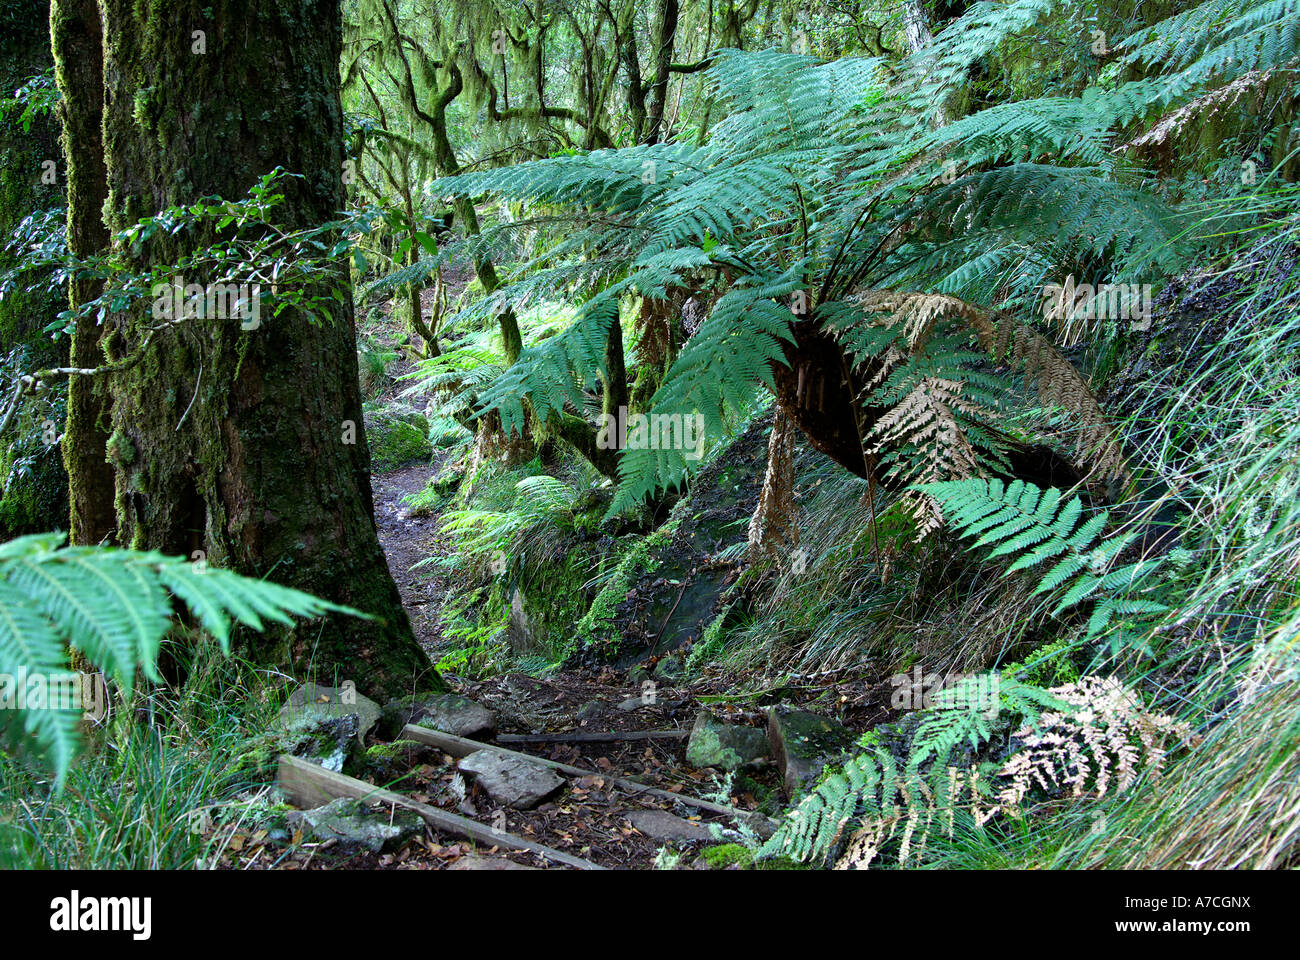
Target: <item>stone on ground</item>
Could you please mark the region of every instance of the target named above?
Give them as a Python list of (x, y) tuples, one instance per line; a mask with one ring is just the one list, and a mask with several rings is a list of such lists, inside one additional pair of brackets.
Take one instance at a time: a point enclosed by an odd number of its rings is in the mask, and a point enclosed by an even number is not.
[(394, 404), (383, 408), (367, 410), (364, 417), (365, 432), (371, 454), (372, 471), (376, 473), (388, 472), (416, 462), (428, 462), (433, 452), (427, 419), (420, 412), (400, 404)]
[(515, 809), (530, 809), (557, 792), (565, 782), (547, 767), (510, 755), (484, 749), (473, 753), (459, 761), (458, 770), (472, 776), (493, 801)]
[(719, 721), (706, 711), (701, 711), (697, 716), (688, 742), (686, 756), (687, 762), (696, 768), (713, 767), (732, 772), (769, 756), (768, 738), (760, 728), (726, 724)]
[(279, 720), (281, 728), (288, 729), (301, 723), (308, 718), (334, 718), (355, 715), (358, 719), (356, 738), (359, 746), (363, 744), (366, 735), (380, 718), (382, 711), (376, 702), (356, 691), (354, 686), (345, 681), (342, 687), (333, 687), (309, 683), (301, 685), (292, 692), (288, 701), (281, 710)]
[(853, 735), (838, 722), (811, 713), (773, 706), (768, 712), (767, 733), (773, 755), (783, 773), (783, 783), (786, 799), (794, 799), (806, 785), (817, 777), (828, 761), (836, 759), (853, 741)]
[(390, 701), (385, 705), (381, 731), (390, 737), (398, 736), (403, 725), (410, 723), (457, 736), (474, 739), (493, 735), (497, 728), (497, 717), (493, 711), (466, 697), (456, 694), (438, 694)]
[(334, 717), (314, 715), (306, 715), (295, 722), (282, 734), (284, 746), (282, 752), (316, 763), (333, 772), (341, 772), (347, 759), (356, 749), (359, 719), (356, 713)]
[(288, 822), (319, 842), (334, 839), (338, 841), (337, 849), (343, 853), (369, 852), (376, 853), (398, 849), (406, 842), (420, 833), (424, 827), (423, 820), (413, 812), (382, 806), (368, 806), (353, 798), (339, 798), (325, 805), (305, 811), (295, 811), (289, 814)]
[(685, 674), (684, 662), (679, 653), (663, 656), (656, 664), (652, 675), (660, 682), (673, 683), (682, 680)]
[(685, 841), (710, 840), (712, 836), (708, 828), (703, 824), (691, 821), (662, 810), (645, 809), (628, 812), (627, 818), (635, 829), (652, 839), (668, 841)]

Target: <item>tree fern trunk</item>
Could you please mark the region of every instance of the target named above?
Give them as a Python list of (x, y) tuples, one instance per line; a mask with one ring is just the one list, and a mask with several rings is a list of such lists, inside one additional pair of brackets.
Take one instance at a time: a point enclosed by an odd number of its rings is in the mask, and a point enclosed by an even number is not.
[(748, 554), (752, 560), (766, 553), (777, 556), (798, 544), (799, 534), (793, 493), (794, 481), (793, 455), (795, 428), (792, 420), (778, 407), (769, 439), (767, 465), (758, 503), (748, 527)]

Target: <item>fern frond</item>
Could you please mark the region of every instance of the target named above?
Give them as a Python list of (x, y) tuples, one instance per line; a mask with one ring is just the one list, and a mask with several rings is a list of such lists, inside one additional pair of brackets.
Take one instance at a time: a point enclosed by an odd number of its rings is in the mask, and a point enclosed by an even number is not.
[(1062, 504), (1059, 490), (1044, 490), (1019, 480), (1005, 486), (1000, 480), (975, 479), (922, 485), (918, 488), (941, 505), (945, 521), (963, 536), (975, 538), (974, 547), (992, 547), (990, 557), (1019, 554), (1007, 573), (1030, 569), (1051, 560), (1056, 561), (1037, 583), (1034, 594), (1060, 593), (1052, 612), (1057, 615), (1093, 597), (1099, 597), (1086, 633), (1089, 638), (1103, 634), (1116, 616), (1138, 622), (1164, 612), (1168, 607), (1138, 593), (1148, 591), (1153, 581), (1147, 578), (1161, 567), (1160, 559), (1146, 559), (1115, 567), (1114, 562), (1133, 539), (1132, 533), (1122, 533), (1097, 541), (1110, 517), (1105, 509), (1082, 521), (1083, 507), (1077, 496)]
[[(63, 535), (33, 535), (0, 546), (0, 675), (15, 676), (21, 671), (42, 676), (46, 682), (80, 678), (68, 669), (66, 649), (78, 648), (92, 665), (105, 671), (129, 696), (138, 668), (151, 680), (159, 681), (157, 662), (163, 638), (172, 625), (172, 596), (184, 602), (206, 630), (228, 651), (232, 621), (260, 631), (268, 620), (292, 625), (292, 616), (316, 617), (329, 613), (368, 615), (290, 588), (160, 554), (101, 547), (61, 547)], [(0, 710), (0, 723), (7, 724), (18, 718), (48, 754), (61, 781), (76, 750), (78, 710), (33, 707), (23, 710)]]
[(965, 748), (976, 751), (991, 738), (996, 724), (1019, 716), (1032, 721), (1042, 709), (1063, 710), (1067, 705), (1047, 691), (993, 674), (964, 678), (938, 695), (935, 708), (921, 713), (912, 733), (903, 765), (882, 743), (864, 741), (865, 750), (827, 775), (788, 815), (776, 832), (759, 850), (759, 857), (782, 855), (806, 861), (824, 858), (853, 823), (860, 838), (864, 830), (871, 841), (848, 856), (856, 866), (868, 867), (884, 843), (902, 827), (898, 859), (903, 865), (922, 856), (931, 823), (937, 811), (948, 815), (957, 801), (958, 786), (970, 764), (955, 765), (958, 752)]
[(1086, 466), (1090, 463), (1101, 478), (1120, 477), (1125, 471), (1123, 455), (1097, 399), (1080, 373), (1044, 338), (1009, 315), (992, 313), (953, 296), (878, 290), (864, 290), (851, 299), (868, 313), (886, 313), (885, 326), (902, 332), (908, 344), (924, 346), (942, 321), (957, 321), (973, 332), (980, 346), (998, 361), (1020, 371), (1046, 407), (1064, 407), (1077, 420), (1079, 460)]

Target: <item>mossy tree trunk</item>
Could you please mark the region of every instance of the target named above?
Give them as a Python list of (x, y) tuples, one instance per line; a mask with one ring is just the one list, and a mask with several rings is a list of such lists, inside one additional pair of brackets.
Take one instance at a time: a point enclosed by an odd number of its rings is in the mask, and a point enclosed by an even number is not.
[[(88, 257), (106, 250), (109, 239), (102, 212), (108, 193), (102, 134), (103, 108), (103, 41), (97, 0), (53, 0), (50, 23), (57, 82), (64, 97), (60, 106), (68, 202), (67, 233), (69, 250), (79, 257)], [(71, 542), (78, 545), (95, 544), (115, 536), (114, 474), (105, 457), (110, 401), (101, 378), (73, 375), (68, 384), (68, 413), (62, 451), (69, 478)], [(99, 345), (101, 326), (94, 314), (76, 320), (71, 343), (71, 365), (80, 369), (94, 369), (105, 359)], [(94, 280), (74, 279), (70, 285), (69, 303), (73, 311), (97, 298), (102, 289)]]
[[(66, 395), (64, 386), (56, 382), (50, 391), (25, 403), (0, 442), (0, 538), (67, 526), (67, 482), (56, 441)], [(62, 206), (64, 178), (57, 139), (57, 121), (46, 113), (33, 117), (28, 130), (15, 114), (0, 122), (0, 246), (27, 216)], [(64, 363), (68, 355), (67, 341), (51, 341), (43, 330), (65, 307), (61, 297), (44, 289), (25, 290), (28, 285), (44, 284), (47, 278), (28, 275), (18, 288), (9, 290), (0, 302), (0, 376), (7, 401), (11, 377)], [(7, 98), (33, 78), (46, 74), (52, 63), (49, 29), (49, 3), (38, 0), (0, 0), (0, 94)], [(0, 272), (17, 265), (15, 259), (0, 253)]]
[[(290, 309), (247, 330), (237, 319), (190, 321), (155, 334), (140, 362), (110, 374), (111, 432), (108, 447), (116, 475), (117, 538), (125, 545), (183, 555), (306, 590), (377, 616), (373, 622), (339, 617), (247, 639), (251, 655), (261, 662), (285, 663), (325, 681), (348, 679), (375, 696), (441, 684), (415, 641), (376, 535), (358, 376), (351, 298), (323, 320)], [(237, 199), (276, 165), (303, 176), (285, 185), (286, 202), (275, 214), (287, 229), (332, 220), (342, 207), (344, 146), (339, 71), (341, 40), (339, 0), (100, 0), (104, 16), (104, 89), (109, 228), (119, 230), (166, 207), (213, 195)], [(153, 322), (146, 311), (113, 319), (101, 343), (110, 360), (130, 355)], [(147, 247), (141, 259), (166, 264), (213, 237)], [(348, 286), (342, 262), (336, 282)]]

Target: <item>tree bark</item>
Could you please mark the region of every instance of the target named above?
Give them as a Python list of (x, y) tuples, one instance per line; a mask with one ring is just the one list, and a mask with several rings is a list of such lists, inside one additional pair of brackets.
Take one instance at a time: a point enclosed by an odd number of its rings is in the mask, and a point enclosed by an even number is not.
[[(102, 216), (108, 190), (103, 144), (103, 41), (97, 0), (53, 0), (50, 22), (57, 81), (62, 94), (63, 148), (67, 174), (67, 233), (69, 250), (78, 257), (89, 257), (107, 249), (110, 237)], [(96, 544), (112, 538), (116, 529), (113, 470), (106, 460), (107, 427), (112, 402), (98, 378), (73, 375), (68, 384), (69, 397), (63, 456), (69, 479), (71, 543), (79, 545)], [(76, 320), (70, 350), (72, 367), (92, 370), (105, 360), (100, 346), (101, 326), (94, 314)], [(72, 311), (96, 299), (103, 291), (98, 281), (75, 277), (70, 285), (69, 300)]]
[[(361, 690), (380, 696), (441, 685), (414, 637), (376, 535), (359, 385), (351, 298), (317, 321), (292, 308), (247, 330), (237, 319), (188, 321), (155, 334), (142, 361), (113, 374), (110, 456), (115, 468), (118, 538), (124, 545), (195, 557), (249, 575), (263, 576), (372, 613), (375, 621), (338, 617), (247, 638), (255, 660), (289, 664), (324, 681), (353, 679)], [(237, 199), (277, 164), (304, 177), (285, 183), (286, 203), (274, 214), (286, 229), (332, 220), (343, 205), (343, 138), (339, 70), (341, 39), (339, 0), (175, 0), (163, 6), (128, 0), (101, 0), (105, 27), (105, 120), (110, 228), (121, 229), (166, 207), (213, 195)], [(146, 309), (116, 318), (106, 340), (111, 357), (128, 355), (152, 322)], [(163, 264), (214, 239), (210, 236), (148, 245), (140, 259)], [(348, 287), (345, 266), (330, 281)]]
[(655, 71), (647, 120), (647, 127), (643, 142), (651, 144), (658, 143), (661, 137), (666, 106), (670, 66), (674, 49), (678, 18), (678, 0), (660, 0), (658, 7), (658, 32), (656, 46)]

